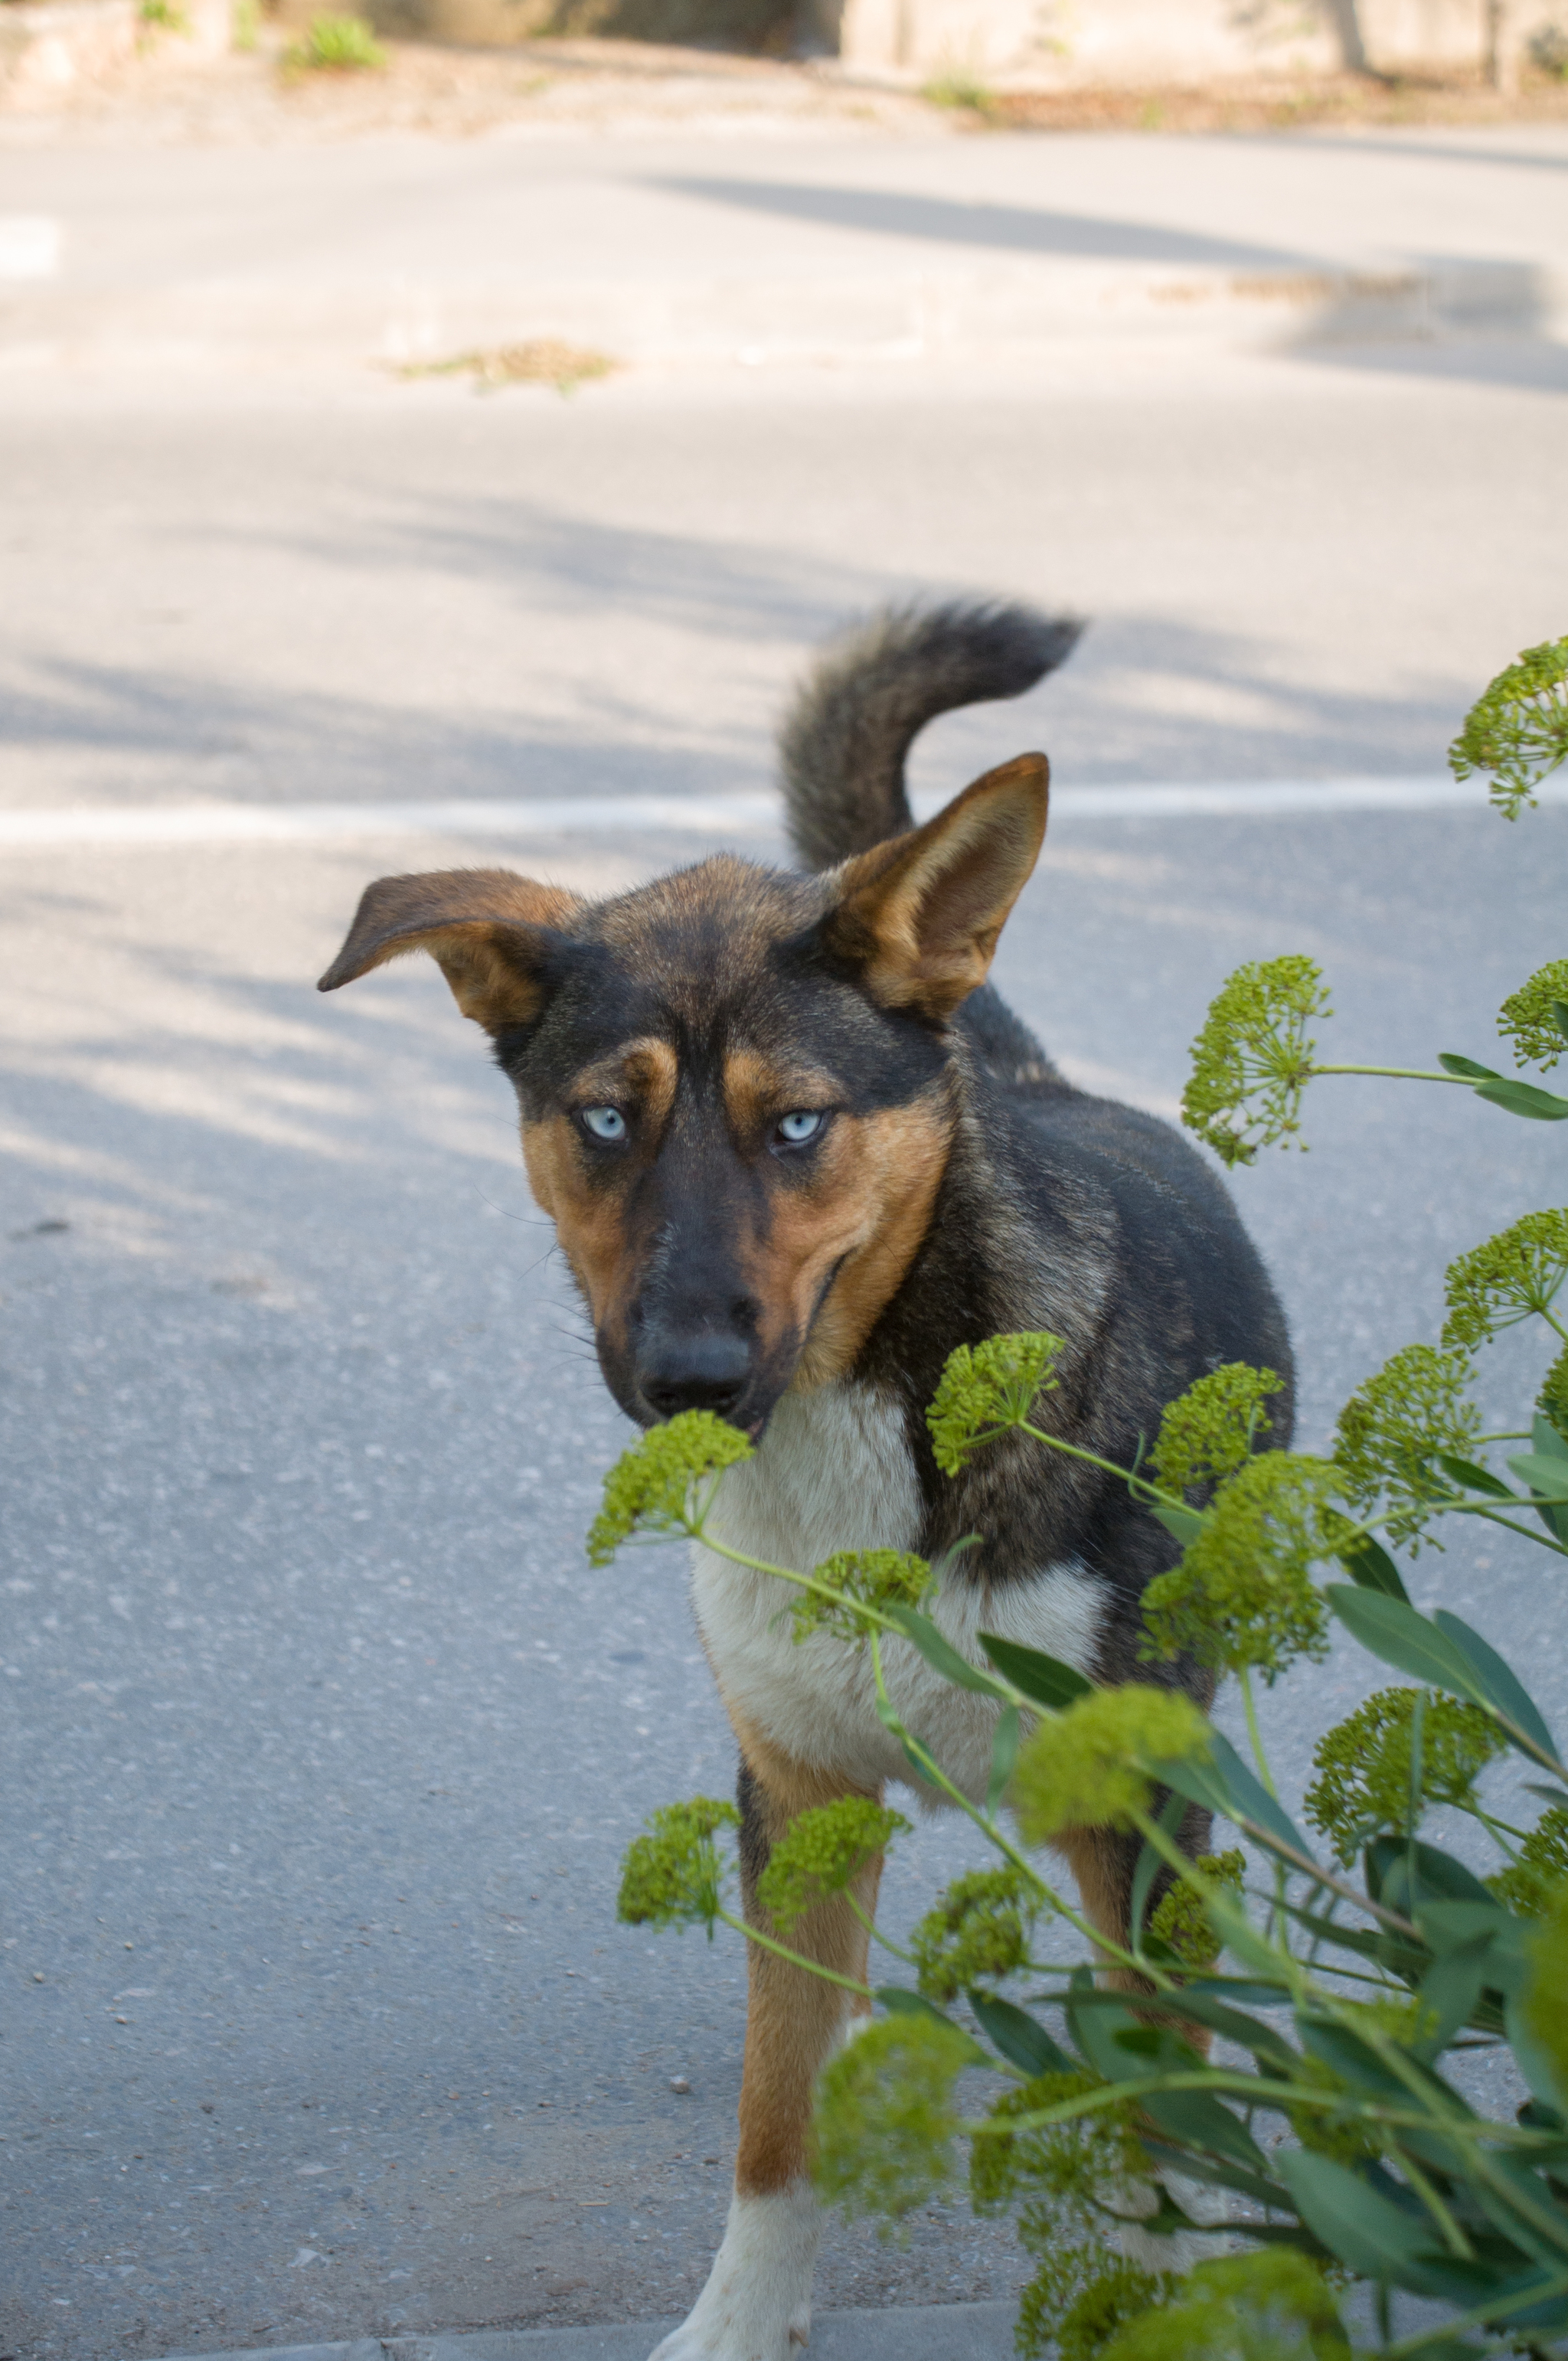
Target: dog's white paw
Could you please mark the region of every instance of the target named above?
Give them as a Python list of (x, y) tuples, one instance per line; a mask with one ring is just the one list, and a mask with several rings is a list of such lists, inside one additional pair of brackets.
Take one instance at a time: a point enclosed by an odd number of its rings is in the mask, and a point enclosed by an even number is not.
[(658, 2346), (651, 2361), (796, 2361), (810, 2334), (811, 2285), (820, 2224), (818, 2206), (807, 2182), (772, 2196), (733, 2198), (724, 2238), (707, 2283), (687, 2320)]

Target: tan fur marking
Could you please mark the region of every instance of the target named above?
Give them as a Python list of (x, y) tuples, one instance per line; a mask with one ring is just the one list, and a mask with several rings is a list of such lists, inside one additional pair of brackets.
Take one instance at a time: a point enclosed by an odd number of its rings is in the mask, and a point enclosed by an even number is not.
[(652, 1133), (662, 1129), (673, 1104), (679, 1077), (679, 1060), (671, 1044), (652, 1036), (633, 1039), (575, 1076), (570, 1096), (577, 1106), (633, 1102), (642, 1125)]
[[(810, 1185), (777, 1188), (772, 1192), (767, 1230), (741, 1257), (747, 1283), (762, 1307), (761, 1335), (766, 1352), (790, 1335), (806, 1338), (793, 1383), (806, 1389), (826, 1384), (848, 1368), (893, 1294), (926, 1234), (948, 1153), (951, 1122), (944, 1100), (933, 1095), (865, 1116), (838, 1115), (817, 1159)], [(840, 1261), (843, 1267), (826, 1301), (817, 1308), (828, 1276)]]
[[(1124, 1948), (1128, 1935), (1128, 1900), (1124, 1874), (1113, 1841), (1103, 1829), (1088, 1828), (1067, 1830), (1053, 1840), (1053, 1848), (1066, 1858), (1076, 1880), (1085, 1916), (1108, 1941)], [(1108, 1981), (1119, 1971), (1112, 1971)]]
[(777, 1066), (751, 1049), (732, 1050), (724, 1060), (722, 1084), (725, 1108), (732, 1137), (744, 1147), (761, 1146), (764, 1133), (784, 1114), (797, 1110), (815, 1110), (833, 1105), (839, 1098), (840, 1084), (825, 1071), (802, 1066)]
[[(587, 1186), (581, 1144), (570, 1115), (558, 1114), (521, 1126), (523, 1158), (535, 1200), (555, 1224), (558, 1242), (589, 1303), (596, 1328), (614, 1329), (636, 1290), (638, 1251), (625, 1235), (621, 1193)], [(654, 1036), (632, 1040), (575, 1076), (571, 1094), (579, 1107), (609, 1103), (633, 1106), (640, 1131), (651, 1138), (661, 1131), (673, 1105), (679, 1077), (678, 1059), (671, 1045)]]
[(625, 1235), (620, 1194), (590, 1191), (583, 1185), (580, 1146), (570, 1116), (559, 1115), (522, 1126), (522, 1148), (530, 1183), (538, 1202), (555, 1224), (558, 1242), (587, 1300), (596, 1328), (606, 1327), (623, 1316), (636, 1283), (636, 1255)]
[[(735, 2186), (741, 2196), (769, 2195), (797, 2182), (807, 2169), (807, 2138), (816, 2075), (832, 2054), (850, 2018), (869, 2014), (869, 2004), (751, 1944), (748, 1949), (749, 1997)], [(812, 1770), (782, 1752), (733, 1711), (730, 1717), (748, 1767), (755, 1779), (770, 1846), (778, 1839), (799, 1812), (868, 1791), (855, 1783)], [(843, 1895), (807, 1912), (785, 1938), (793, 1949), (843, 1975), (865, 1982), (870, 1938)], [(873, 1915), (882, 1867), (880, 1859), (867, 1865), (851, 1890), (862, 1911)], [(771, 1934), (778, 1932), (749, 1892), (744, 1902), (748, 1922)]]

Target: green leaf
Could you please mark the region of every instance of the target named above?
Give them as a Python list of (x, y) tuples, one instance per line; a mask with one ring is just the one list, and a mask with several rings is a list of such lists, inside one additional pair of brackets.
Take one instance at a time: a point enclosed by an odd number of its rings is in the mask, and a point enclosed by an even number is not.
[(1523, 2011), (1521, 1988), (1508, 1993), (1505, 2003), (1505, 2019), (1508, 2036), (1517, 2067), (1537, 2100), (1559, 2111), (1568, 2104), (1568, 2096), (1555, 2073), (1552, 2060), (1531, 2029)]
[(1486, 1989), (1506, 1994), (1523, 1986), (1528, 1966), (1523, 1947), (1524, 1928), (1488, 1894), (1483, 1901), (1465, 1896), (1423, 1899), (1418, 1904), (1421, 1931), (1434, 1954), (1446, 1955), (1484, 1934), (1490, 1941)]
[(1532, 1432), (1535, 1453), (1568, 1462), (1568, 1437), (1561, 1433), (1545, 1416), (1537, 1411), (1532, 1418)]
[(1454, 1053), (1439, 1053), (1438, 1061), (1445, 1071), (1456, 1077), (1477, 1081), (1504, 1079), (1497, 1071)]
[(1290, 1847), (1309, 1860), (1314, 1856), (1307, 1839), (1248, 1768), (1221, 1732), (1212, 1731), (1212, 1753), (1210, 1761), (1155, 1762), (1148, 1767), (1162, 1784), (1234, 1821), (1243, 1817), (1277, 1841)]
[(1423, 2267), (1438, 2235), (1421, 2216), (1407, 2213), (1362, 2177), (1323, 2155), (1302, 2149), (1283, 2151), (1275, 2160), (1303, 2220), (1325, 2246), (1359, 2278), (1397, 2283), (1419, 2293), (1446, 2293), (1446, 2286), (1432, 2284), (1441, 2275)]
[(1518, 1115), (1541, 1120), (1561, 1120), (1568, 1117), (1568, 1098), (1560, 1097), (1539, 1087), (1509, 1078), (1479, 1083), (1475, 1087), (1475, 1095)]
[[(1273, 2026), (1234, 2006), (1188, 1986), (1160, 1995), (1161, 2015), (1187, 2019), (1223, 2037), (1255, 2056), (1288, 2071), (1295, 2068), (1296, 2055), (1288, 2040)], [(1278, 1995), (1271, 1990), (1267, 2000), (1274, 2002)]]
[(1568, 1005), (1561, 1002), (1552, 1002), (1552, 1016), (1560, 1032), (1568, 1039)]
[(1227, 1949), (1245, 1967), (1266, 1975), (1279, 1969), (1278, 1956), (1265, 1938), (1255, 1929), (1244, 1907), (1234, 1901), (1228, 1889), (1221, 1887), (1212, 1890), (1205, 1904), (1206, 1915)]
[(991, 1770), (988, 1784), (985, 1807), (988, 1814), (994, 1815), (1000, 1805), (1015, 1764), (1020, 1739), (1021, 1719), (1018, 1708), (1010, 1706), (999, 1718), (993, 1741)]
[(1326, 2065), (1352, 2090), (1377, 2099), (1394, 2096), (1409, 2098), (1405, 2084), (1358, 2035), (1335, 2022), (1298, 2012), (1297, 2022), (1304, 2048)]
[[(1233, 2190), (1270, 2209), (1287, 2212), (1293, 2210), (1289, 2194), (1282, 2186), (1255, 2173), (1199, 2157), (1146, 2136), (1142, 2143), (1151, 2160), (1206, 2184)], [(1262, 2225), (1249, 2224), (1248, 2235), (1259, 2236)]]
[(1092, 1684), (1073, 1667), (1040, 1651), (981, 1631), (978, 1636), (988, 1657), (1007, 1680), (1030, 1698), (1054, 1710), (1060, 1710), (1091, 1689)]
[(930, 1619), (903, 1602), (890, 1602), (883, 1610), (927, 1661), (954, 1685), (1003, 1700), (1006, 1693), (991, 1675), (972, 1664), (956, 1651)]
[[(1189, 2047), (1160, 2028), (1146, 2026), (1119, 2000), (1110, 2000), (1097, 1993), (1075, 1993), (1067, 2004), (1068, 2020), (1076, 2047), (1098, 2074), (1108, 2082), (1140, 2079), (1151, 2070), (1151, 2049), (1154, 2063), (1168, 2062), (1161, 2047), (1173, 2057), (1182, 2051), (1187, 2069), (1201, 2063)], [(1124, 2035), (1131, 2046), (1124, 2046)]]
[(1439, 1464), (1456, 1484), (1464, 1489), (1479, 1492), (1488, 1497), (1517, 1501), (1519, 1496), (1491, 1472), (1475, 1463), (1447, 1453), (1435, 1454)]
[(1339, 1553), (1340, 1562), (1358, 1586), (1408, 1602), (1408, 1595), (1396, 1564), (1387, 1551), (1372, 1536), (1366, 1536), (1352, 1549)]
[(1372, 1653), (1431, 1685), (1463, 1697), (1475, 1697), (1475, 1685), (1466, 1660), (1457, 1647), (1407, 1602), (1343, 1585), (1329, 1585), (1324, 1592), (1332, 1609), (1351, 1632)]
[(1483, 1686), (1486, 1698), (1549, 1754), (1557, 1755), (1554, 1739), (1539, 1710), (1505, 1661), (1467, 1624), (1445, 1609), (1438, 1609), (1432, 1620), (1461, 1652)]
[[(1130, 1939), (1135, 1949), (1141, 1940), (1146, 1908), (1152, 1885), (1163, 1864), (1161, 1856), (1156, 1846), (1145, 1840), (1135, 1868), (1128, 1915)], [(1173, 1839), (1189, 1800), (1173, 1790), (1158, 1816), (1158, 1826)]]
[(1457, 2032), (1470, 2022), (1480, 2003), (1486, 1982), (1486, 1969), (1492, 1948), (1492, 1930), (1486, 1929), (1445, 1950), (1433, 1962), (1419, 1988), (1422, 2003), (1436, 2013), (1436, 2023), (1416, 2046), (1417, 2053), (1430, 2062), (1441, 2055)]
[(958, 2036), (966, 2043), (968, 2050), (963, 2064), (993, 2068), (993, 2061), (986, 2051), (937, 2005), (915, 1990), (900, 1987), (884, 1987), (874, 1990), (873, 1998), (892, 2015), (926, 2016), (940, 2024), (950, 2033)]
[(1438, 1848), (1421, 1840), (1390, 1834), (1376, 1838), (1365, 1848), (1370, 1879), (1376, 1877), (1377, 1897), (1385, 1907), (1412, 1917), (1427, 1900), (1474, 1902), (1503, 1916), (1503, 1907), (1466, 1866)]
[(1187, 1508), (1149, 1503), (1152, 1514), (1185, 1548), (1201, 1532), (1205, 1521), (1201, 1512)]
[(1064, 2073), (1075, 2070), (1075, 2063), (1039, 2023), (1025, 2010), (1005, 2000), (973, 1991), (968, 1994), (969, 2004), (978, 2023), (1002, 2056), (1031, 2079), (1047, 2073)]
[(1508, 1466), (1538, 1496), (1554, 1501), (1568, 1500), (1568, 1461), (1545, 1454), (1530, 1454), (1508, 1457)]
[(1267, 2158), (1239, 2121), (1217, 2096), (1206, 2091), (1150, 2093), (1142, 2102), (1145, 2114), (1169, 2136), (1215, 2156), (1259, 2172), (1267, 2172)]

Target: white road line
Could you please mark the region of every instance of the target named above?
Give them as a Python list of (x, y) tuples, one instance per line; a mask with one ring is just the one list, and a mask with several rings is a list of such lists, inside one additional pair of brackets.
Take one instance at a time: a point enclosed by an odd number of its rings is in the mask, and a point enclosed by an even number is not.
[[(781, 802), (772, 792), (709, 796), (590, 796), (510, 801), (485, 799), (384, 803), (223, 803), (159, 806), (88, 806), (0, 810), (0, 849), (295, 843), (403, 836), (499, 839), (685, 833), (711, 840), (742, 836), (771, 838), (782, 834)], [(1064, 785), (1052, 792), (1052, 822), (1223, 816), (1330, 816), (1342, 813), (1486, 808), (1484, 785), (1433, 776), (1363, 776), (1320, 780)], [(1568, 779), (1556, 779), (1541, 790), (1543, 803), (1568, 807)], [(944, 796), (923, 795), (915, 800), (921, 818), (941, 807)]]

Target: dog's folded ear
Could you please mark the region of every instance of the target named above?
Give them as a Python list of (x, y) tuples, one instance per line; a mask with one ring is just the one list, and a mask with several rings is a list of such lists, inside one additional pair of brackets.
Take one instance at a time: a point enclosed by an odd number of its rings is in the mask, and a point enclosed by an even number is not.
[(985, 979), (1002, 927), (1036, 862), (1047, 825), (1049, 770), (1045, 755), (1031, 752), (984, 774), (924, 826), (846, 862), (834, 879), (838, 891), (823, 928), (830, 950), (860, 968), (866, 989), (883, 1005), (910, 1008), (941, 1022)]
[(319, 983), (319, 991), (334, 990), (402, 953), (423, 950), (437, 960), (462, 1013), (493, 1034), (531, 1021), (538, 1015), (565, 947), (561, 931), (583, 906), (579, 896), (504, 870), (472, 869), (383, 878), (367, 888), (344, 946)]

